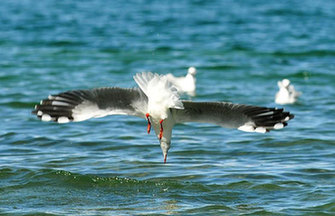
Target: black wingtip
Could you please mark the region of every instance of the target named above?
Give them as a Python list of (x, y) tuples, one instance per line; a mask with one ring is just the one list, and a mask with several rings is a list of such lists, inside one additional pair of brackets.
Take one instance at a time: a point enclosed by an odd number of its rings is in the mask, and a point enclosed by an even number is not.
[(40, 120), (45, 121), (54, 121), (60, 123), (66, 123), (72, 121), (73, 121), (72, 112), (73, 107), (75, 106), (61, 98), (56, 100), (56, 96), (49, 96), (49, 97), (41, 101), (39, 104), (35, 105), (34, 110), (31, 111), (32, 114), (37, 116)]
[(289, 113), (289, 116), (290, 120), (294, 118), (296, 116), (293, 114)]
[(256, 107), (247, 107), (248, 109), (246, 113), (254, 122), (255, 126), (255, 130), (258, 128), (265, 128), (267, 133), (268, 132), (274, 129), (280, 129), (287, 126), (288, 124), (287, 122), (295, 117), (292, 113), (286, 111), (285, 112), (283, 108), (276, 108)]

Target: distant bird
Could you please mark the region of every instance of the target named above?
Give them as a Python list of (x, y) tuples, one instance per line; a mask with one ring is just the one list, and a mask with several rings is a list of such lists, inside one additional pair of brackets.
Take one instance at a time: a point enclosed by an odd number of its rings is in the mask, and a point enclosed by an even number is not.
[(287, 79), (283, 79), (282, 81), (278, 81), (277, 85), (278, 83), (279, 90), (276, 94), (275, 99), (275, 103), (283, 105), (286, 104), (291, 104), (295, 103), (298, 98), (301, 94), (301, 92), (296, 91), (293, 85), (291, 85), (289, 80)]
[(195, 67), (190, 67), (189, 66), (187, 75), (184, 77), (175, 77), (175, 76), (171, 74), (167, 74), (166, 76), (169, 81), (176, 87), (181, 94), (185, 93), (189, 95), (190, 96), (195, 96), (196, 92), (196, 75), (197, 71)]
[(165, 163), (170, 146), (172, 134), (172, 129), (176, 123), (195, 122), (212, 123), (224, 127), (237, 129), (248, 132), (256, 132), (263, 133), (268, 132), (273, 129), (280, 129), (287, 125), (287, 122), (295, 116), (288, 112), (284, 112), (283, 109), (260, 107), (256, 106), (235, 104), (224, 102), (193, 102), (180, 100), (178, 93), (173, 84), (168, 81), (166, 76), (146, 72), (137, 74), (133, 77), (140, 88), (134, 88), (130, 89), (114, 87), (98, 88), (87, 90), (77, 90), (64, 92), (56, 95), (51, 95), (46, 99), (42, 100), (39, 105), (36, 105), (33, 113), (43, 121), (54, 121), (60, 123), (64, 123), (82, 121), (92, 118), (103, 117), (109, 115), (131, 115), (146, 119), (148, 123), (147, 132), (149, 133), (152, 126), (160, 143)]

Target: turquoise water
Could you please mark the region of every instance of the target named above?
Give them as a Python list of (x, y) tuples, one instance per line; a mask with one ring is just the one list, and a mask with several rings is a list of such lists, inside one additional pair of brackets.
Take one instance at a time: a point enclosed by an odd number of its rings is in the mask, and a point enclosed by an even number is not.
[[(2, 0), (0, 6), (0, 207), (0, 215), (290, 215), (335, 215), (335, 209), (335, 42), (335, 2), (331, 0), (317, 1), (211, 1), (194, 0), (164, 1), (153, 0), (111, 1)], [(132, 78), (135, 73), (143, 71), (184, 75), (190, 65), (197, 67), (197, 96), (191, 99), (197, 101), (226, 101), (256, 105), (283, 107), (296, 115), (286, 128), (266, 134), (252, 134), (205, 124), (183, 124), (175, 127), (167, 164), (163, 164), (161, 149), (154, 135), (146, 135), (146, 120), (128, 116), (111, 116), (78, 123), (60, 124), (40, 122), (31, 112), (35, 104), (48, 95), (72, 89), (85, 89), (103, 86), (134, 87), (135, 83)], [(282, 106), (274, 105), (274, 96), (277, 90), (277, 81), (287, 77), (303, 94), (297, 104)]]

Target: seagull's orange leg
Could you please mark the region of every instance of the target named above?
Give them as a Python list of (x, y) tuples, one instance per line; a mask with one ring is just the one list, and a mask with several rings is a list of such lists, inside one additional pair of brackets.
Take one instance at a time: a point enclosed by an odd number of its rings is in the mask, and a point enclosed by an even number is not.
[(146, 113), (146, 118), (148, 122), (147, 131), (148, 135), (150, 132), (151, 128), (151, 124), (150, 117), (149, 113)]
[(163, 133), (163, 121), (165, 120), (161, 119), (160, 122), (160, 128), (159, 139), (162, 139)]

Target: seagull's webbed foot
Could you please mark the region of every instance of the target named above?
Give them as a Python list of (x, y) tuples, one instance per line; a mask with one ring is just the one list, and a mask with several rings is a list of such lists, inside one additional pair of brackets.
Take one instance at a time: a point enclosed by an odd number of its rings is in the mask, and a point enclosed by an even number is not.
[(163, 135), (163, 121), (165, 120), (161, 119), (160, 122), (160, 128), (159, 139), (162, 139)]
[(149, 134), (151, 130), (151, 125), (150, 114), (148, 113), (146, 113), (146, 118), (148, 123), (147, 130), (148, 135)]

